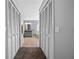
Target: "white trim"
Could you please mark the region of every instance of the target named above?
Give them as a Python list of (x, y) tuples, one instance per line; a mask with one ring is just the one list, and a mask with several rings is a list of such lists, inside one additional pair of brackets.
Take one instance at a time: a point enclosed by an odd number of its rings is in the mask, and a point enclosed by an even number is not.
[(12, 0), (9, 0), (9, 1), (11, 4), (15, 9), (18, 13), (19, 14), (20, 13), (16, 6)]

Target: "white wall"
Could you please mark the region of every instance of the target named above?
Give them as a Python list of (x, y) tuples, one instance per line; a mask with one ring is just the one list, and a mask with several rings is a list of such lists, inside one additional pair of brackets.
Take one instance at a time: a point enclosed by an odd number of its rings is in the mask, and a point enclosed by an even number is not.
[(55, 27), (57, 28), (58, 26), (58, 29), (56, 29), (55, 36), (55, 58), (58, 59), (74, 59), (74, 0), (55, 0)]

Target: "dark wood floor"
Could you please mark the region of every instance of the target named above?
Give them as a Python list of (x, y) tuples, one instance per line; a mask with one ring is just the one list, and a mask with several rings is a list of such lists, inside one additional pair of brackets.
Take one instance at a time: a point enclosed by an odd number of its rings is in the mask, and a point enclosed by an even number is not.
[(13, 58), (16, 59), (47, 59), (45, 55), (41, 49), (42, 48), (36, 47), (32, 48), (34, 47), (30, 48), (32, 47), (21, 47), (18, 51), (15, 57)]

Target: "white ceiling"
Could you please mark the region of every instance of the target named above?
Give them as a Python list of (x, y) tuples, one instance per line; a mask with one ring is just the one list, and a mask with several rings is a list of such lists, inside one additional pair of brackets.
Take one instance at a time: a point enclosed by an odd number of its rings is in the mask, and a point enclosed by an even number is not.
[(13, 1), (21, 13), (21, 14), (24, 18), (24, 20), (39, 20), (39, 9), (41, 5), (42, 1), (43, 0), (13, 0)]

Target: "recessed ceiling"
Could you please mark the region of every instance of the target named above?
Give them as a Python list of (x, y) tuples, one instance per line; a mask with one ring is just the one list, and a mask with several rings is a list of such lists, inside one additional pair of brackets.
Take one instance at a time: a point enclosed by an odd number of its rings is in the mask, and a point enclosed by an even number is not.
[(43, 0), (13, 0), (13, 1), (21, 13), (21, 14), (24, 18), (24, 20), (39, 20), (39, 9), (41, 5), (42, 1)]

